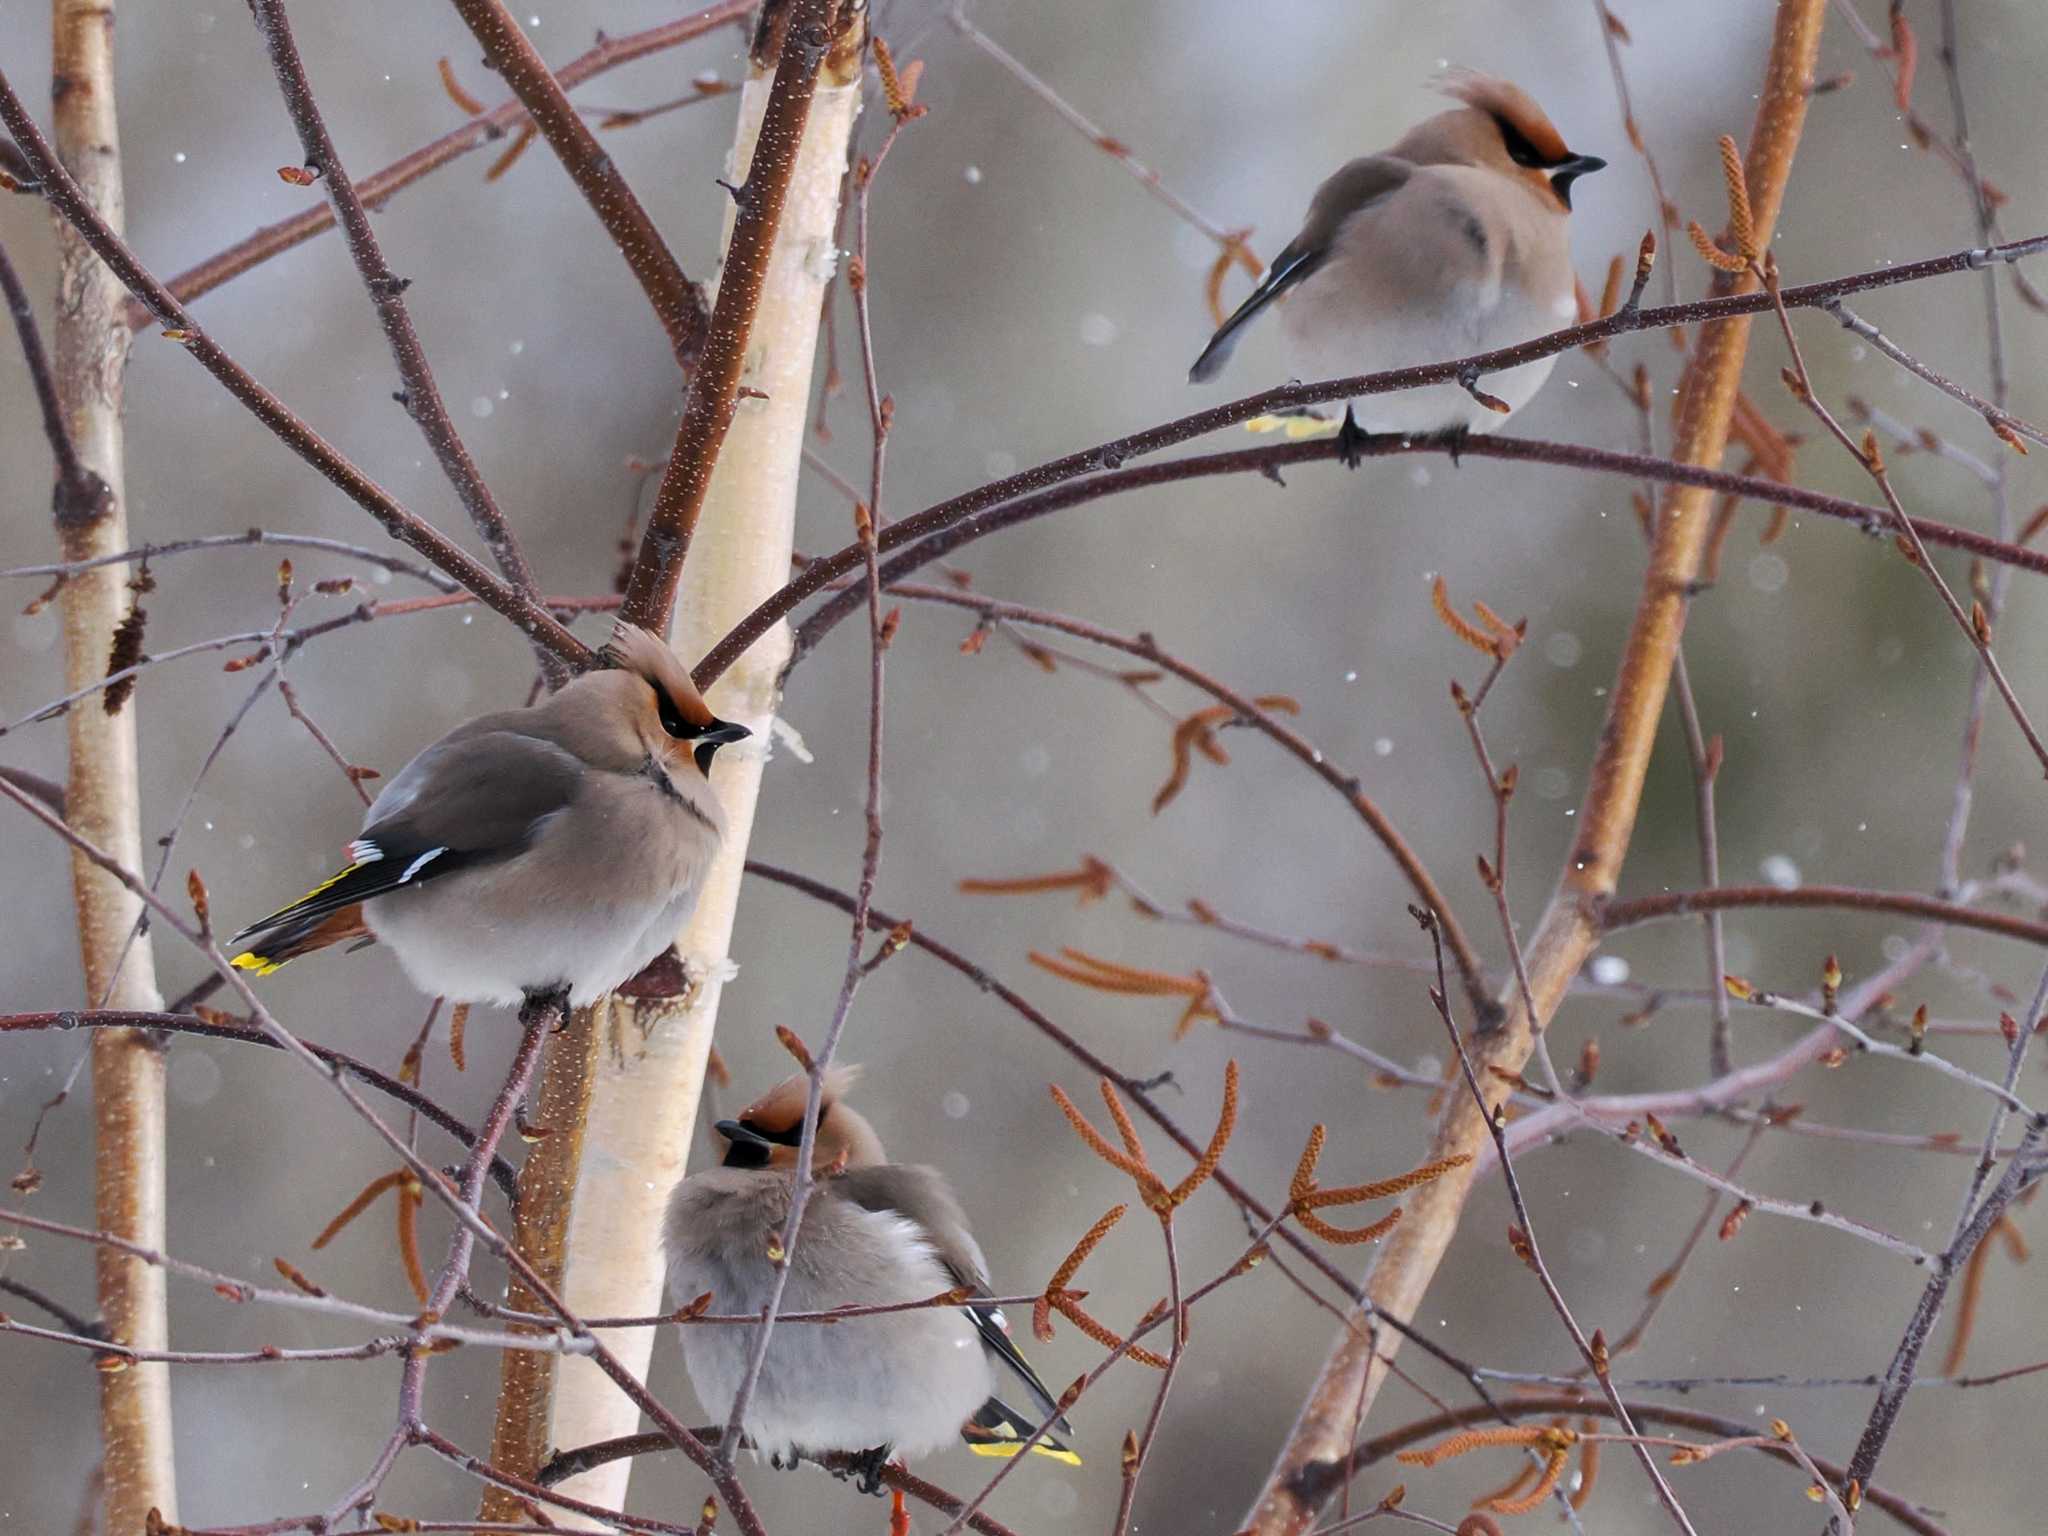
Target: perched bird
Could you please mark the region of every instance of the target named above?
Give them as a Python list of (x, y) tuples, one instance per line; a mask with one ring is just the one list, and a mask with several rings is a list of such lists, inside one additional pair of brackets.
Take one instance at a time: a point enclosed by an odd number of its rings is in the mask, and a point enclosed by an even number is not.
[(454, 1001), (516, 1003), (526, 995), (565, 989), (573, 1006), (587, 1004), (629, 979), (670, 944), (694, 908), (704, 874), (723, 833), (723, 813), (707, 778), (717, 748), (748, 736), (747, 728), (715, 719), (680, 663), (656, 635), (620, 623), (609, 646), (612, 667), (587, 672), (533, 707), (481, 715), (447, 734), (409, 761), (370, 806), (346, 867), (302, 898), (243, 930), (235, 966), (264, 975), (307, 952), (344, 940), (384, 941), (418, 987)]
[[(971, 1298), (965, 1304), (849, 1318), (833, 1324), (777, 1323), (741, 1426), (751, 1444), (780, 1468), (807, 1454), (854, 1452), (865, 1491), (880, 1492), (880, 1466), (893, 1454), (914, 1458), (962, 1438), (980, 1455), (1013, 1456), (1042, 1416), (1069, 1430), (1056, 1401), (1011, 1342), (1000, 1310)], [(857, 1069), (837, 1067), (827, 1074), (814, 1146), (819, 1181), (806, 1205), (780, 1307), (787, 1313), (920, 1301), (957, 1289), (988, 1298), (986, 1262), (944, 1177), (931, 1167), (890, 1164), (874, 1128), (843, 1100)], [(784, 1229), (791, 1201), (809, 1079), (798, 1074), (716, 1129), (727, 1147), (722, 1166), (684, 1178), (670, 1199), (665, 1237), (671, 1295), (684, 1304), (708, 1292), (723, 1313), (758, 1313), (769, 1299), (776, 1272), (768, 1250)], [(733, 1324), (681, 1329), (686, 1368), (705, 1410), (725, 1422), (746, 1371), (755, 1331)], [(1006, 1366), (1042, 1411), (1024, 1418), (992, 1396), (995, 1363)], [(1048, 1434), (1031, 1449), (1075, 1465), (1080, 1456)]]
[[(1191, 383), (1211, 380), (1227, 362), (1245, 327), (1278, 298), (1294, 376), (1320, 380), (1452, 359), (1525, 341), (1568, 324), (1577, 313), (1567, 231), (1573, 181), (1605, 166), (1599, 157), (1574, 154), (1534, 99), (1505, 80), (1458, 70), (1439, 80), (1442, 91), (1465, 104), (1419, 123), (1384, 153), (1353, 159), (1320, 185), (1299, 234), (1282, 250), (1255, 291), (1218, 330), (1190, 371)], [(1347, 402), (1343, 434), (1346, 462), (1356, 463), (1354, 440), (1361, 432), (1425, 433), (1489, 432), (1534, 395), (1548, 376), (1554, 357), (1486, 376), (1486, 389), (1508, 408), (1498, 412), (1457, 382), (1379, 394)]]

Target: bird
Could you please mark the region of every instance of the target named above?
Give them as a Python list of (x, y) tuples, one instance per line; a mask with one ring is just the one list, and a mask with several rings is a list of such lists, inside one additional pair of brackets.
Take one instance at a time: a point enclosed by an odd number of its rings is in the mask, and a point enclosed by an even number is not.
[[(854, 1317), (831, 1324), (776, 1323), (740, 1426), (752, 1447), (779, 1468), (834, 1452), (849, 1453), (862, 1490), (879, 1494), (881, 1466), (893, 1455), (916, 1458), (959, 1439), (980, 1455), (1013, 1456), (1043, 1418), (1071, 1434), (1058, 1402), (1011, 1342), (1001, 1311), (990, 1303), (986, 1262), (947, 1179), (933, 1167), (890, 1163), (874, 1126), (844, 1101), (859, 1069), (836, 1066), (825, 1074), (814, 1145), (815, 1184), (790, 1255), (771, 1260), (792, 1202), (809, 1078), (801, 1073), (780, 1083), (734, 1119), (715, 1124), (725, 1150), (721, 1166), (685, 1177), (672, 1194), (664, 1226), (670, 1295), (686, 1305), (708, 1292), (722, 1312), (759, 1314), (769, 1300), (779, 1260), (790, 1266), (780, 1310), (793, 1313), (921, 1301), (959, 1290), (965, 1303)], [(704, 1409), (726, 1422), (747, 1369), (756, 1330), (735, 1325), (703, 1325), (681, 1329), (685, 1367)], [(1036, 1417), (1021, 1416), (994, 1395), (996, 1365), (1005, 1367), (1039, 1407)], [(1049, 1433), (1030, 1446), (1039, 1454), (1078, 1466), (1079, 1454)]]
[(416, 986), (454, 1002), (509, 1004), (564, 991), (571, 1006), (585, 1006), (629, 979), (670, 945), (695, 907), (705, 872), (724, 835), (724, 814), (708, 777), (717, 750), (750, 735), (746, 727), (715, 718), (674, 653), (652, 632), (620, 622), (607, 647), (608, 666), (586, 672), (531, 707), (481, 715), (447, 733), (413, 758), (371, 803), (345, 867), (298, 900), (243, 929), (233, 942), (248, 945), (231, 963), (264, 975), (309, 952), (343, 941), (384, 942)]
[[(1247, 326), (1278, 299), (1289, 359), (1301, 379), (1320, 380), (1456, 358), (1523, 342), (1571, 322), (1577, 312), (1567, 230), (1574, 181), (1606, 166), (1597, 156), (1573, 153), (1536, 101), (1510, 81), (1460, 69), (1438, 77), (1436, 88), (1463, 104), (1424, 120), (1384, 152), (1350, 160), (1317, 188), (1300, 231), (1279, 254), (1257, 288), (1219, 328), (1190, 370), (1190, 383), (1210, 380), (1225, 366)], [(1492, 431), (1537, 393), (1555, 362), (1550, 356), (1487, 376), (1493, 406), (1477, 398), (1476, 377), (1347, 401), (1339, 454), (1355, 468), (1358, 437), (1366, 432), (1461, 435)]]

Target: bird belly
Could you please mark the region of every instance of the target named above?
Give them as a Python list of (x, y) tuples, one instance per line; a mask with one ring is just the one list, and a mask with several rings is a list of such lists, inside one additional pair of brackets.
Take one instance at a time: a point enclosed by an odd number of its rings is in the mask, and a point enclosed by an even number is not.
[(365, 903), (365, 920), (422, 990), (458, 1001), (515, 1004), (529, 991), (566, 986), (572, 1006), (584, 1006), (631, 978), (673, 940), (695, 907), (712, 842), (696, 822), (653, 784), (640, 780), (571, 807), (549, 820), (523, 854), (401, 888)]
[[(758, 1453), (859, 1451), (886, 1444), (905, 1457), (918, 1457), (959, 1441), (961, 1427), (994, 1390), (989, 1358), (968, 1317), (952, 1307), (846, 1319), (835, 1324), (777, 1323), (742, 1426)], [(705, 1413), (718, 1422), (726, 1421), (746, 1369), (756, 1330), (738, 1325), (697, 1325), (680, 1329), (685, 1366)], [(758, 1312), (770, 1295), (773, 1274), (765, 1260), (739, 1264), (671, 1250), (671, 1296), (686, 1301), (709, 1290), (720, 1313)], [(796, 1252), (800, 1268), (786, 1287), (782, 1309), (790, 1312), (928, 1298), (952, 1284), (929, 1259), (904, 1266), (880, 1294), (827, 1294), (802, 1272), (802, 1240)]]
[(513, 913), (484, 878), (464, 873), (384, 895), (365, 904), (365, 923), (391, 949), (410, 978), (421, 990), (461, 1002), (518, 1004), (527, 992), (565, 987), (574, 1006), (586, 1005), (632, 976), (673, 937), (673, 928), (649, 948), (651, 920), (677, 904), (607, 899), (588, 904), (548, 901), (545, 881), (536, 881)]
[[(1533, 302), (1496, 284), (1463, 283), (1444, 304), (1427, 309), (1381, 307), (1362, 312), (1354, 299), (1320, 283), (1322, 272), (1306, 281), (1282, 310), (1292, 372), (1305, 383), (1446, 361), (1527, 341), (1569, 323), (1574, 310), (1569, 292), (1562, 304)], [(1511, 409), (1506, 415), (1483, 405), (1458, 384), (1446, 383), (1359, 397), (1349, 403), (1363, 431), (1417, 435), (1461, 428), (1480, 434), (1495, 430), (1539, 391), (1554, 365), (1554, 356), (1481, 377), (1478, 388), (1504, 401)]]

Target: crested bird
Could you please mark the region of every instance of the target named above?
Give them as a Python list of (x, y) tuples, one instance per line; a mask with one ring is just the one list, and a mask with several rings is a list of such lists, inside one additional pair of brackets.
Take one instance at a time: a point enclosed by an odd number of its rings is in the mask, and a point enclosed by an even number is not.
[[(919, 1302), (958, 1290), (965, 1302), (848, 1318), (830, 1324), (777, 1322), (740, 1427), (753, 1447), (781, 1468), (829, 1452), (850, 1452), (864, 1491), (880, 1492), (880, 1469), (889, 1456), (917, 1457), (961, 1438), (979, 1455), (1014, 1456), (1041, 1416), (1071, 1432), (1056, 1400), (1010, 1340), (1001, 1311), (990, 1304), (986, 1263), (947, 1180), (933, 1167), (890, 1164), (874, 1127), (844, 1101), (858, 1069), (838, 1066), (825, 1075), (812, 1164), (818, 1175), (790, 1254), (772, 1253), (791, 1208), (808, 1086), (806, 1075), (793, 1075), (717, 1130), (726, 1148), (722, 1165), (684, 1178), (671, 1196), (664, 1232), (671, 1296), (685, 1304), (709, 1291), (720, 1311), (758, 1314), (770, 1298), (779, 1263), (790, 1266), (781, 1310), (795, 1312)], [(705, 1324), (680, 1330), (686, 1368), (704, 1409), (725, 1422), (747, 1371), (755, 1329)], [(1023, 1386), (1040, 1411), (1027, 1419), (992, 1395), (999, 1363)], [(1080, 1456), (1048, 1433), (1031, 1450), (1075, 1465)]]
[[(1577, 313), (1567, 227), (1574, 181), (1605, 166), (1599, 157), (1573, 153), (1534, 98), (1508, 81), (1470, 71), (1453, 71), (1435, 83), (1462, 105), (1424, 120), (1384, 152), (1350, 160), (1318, 187), (1300, 231), (1279, 254), (1257, 288), (1219, 328), (1190, 370), (1190, 382), (1211, 380), (1228, 361), (1247, 326), (1278, 299), (1287, 356), (1296, 377), (1314, 381), (1453, 359), (1526, 341), (1570, 323)], [(1552, 356), (1485, 376), (1493, 405), (1478, 398), (1477, 377), (1348, 400), (1339, 451), (1355, 467), (1357, 438), (1365, 432), (1461, 435), (1492, 430), (1536, 394), (1552, 369)]]
[(747, 728), (714, 717), (686, 671), (658, 636), (621, 622), (607, 647), (611, 667), (586, 672), (537, 705), (477, 716), (415, 755), (372, 802), (345, 867), (305, 896), (241, 931), (234, 965), (263, 975), (312, 950), (348, 940), (386, 943), (416, 986), (456, 1002), (517, 1003), (527, 996), (566, 990), (571, 1006), (586, 1005), (629, 979), (670, 945), (694, 908), (706, 870), (723, 834), (723, 812), (707, 776), (717, 749), (748, 736)]

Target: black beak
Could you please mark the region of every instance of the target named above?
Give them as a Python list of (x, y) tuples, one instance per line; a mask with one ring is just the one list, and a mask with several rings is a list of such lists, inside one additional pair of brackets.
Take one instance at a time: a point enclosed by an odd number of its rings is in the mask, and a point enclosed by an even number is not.
[(708, 775), (718, 747), (747, 738), (752, 734), (748, 728), (740, 724), (713, 719), (712, 723), (697, 734), (695, 740), (694, 755), (701, 772)]
[(755, 1131), (739, 1122), (730, 1120), (716, 1122), (715, 1130), (730, 1143), (722, 1166), (729, 1168), (759, 1169), (768, 1167), (772, 1153), (772, 1143)]
[(1551, 185), (1565, 207), (1571, 209), (1570, 187), (1577, 178), (1604, 169), (1607, 163), (1604, 159), (1589, 155), (1578, 155), (1549, 168)]

